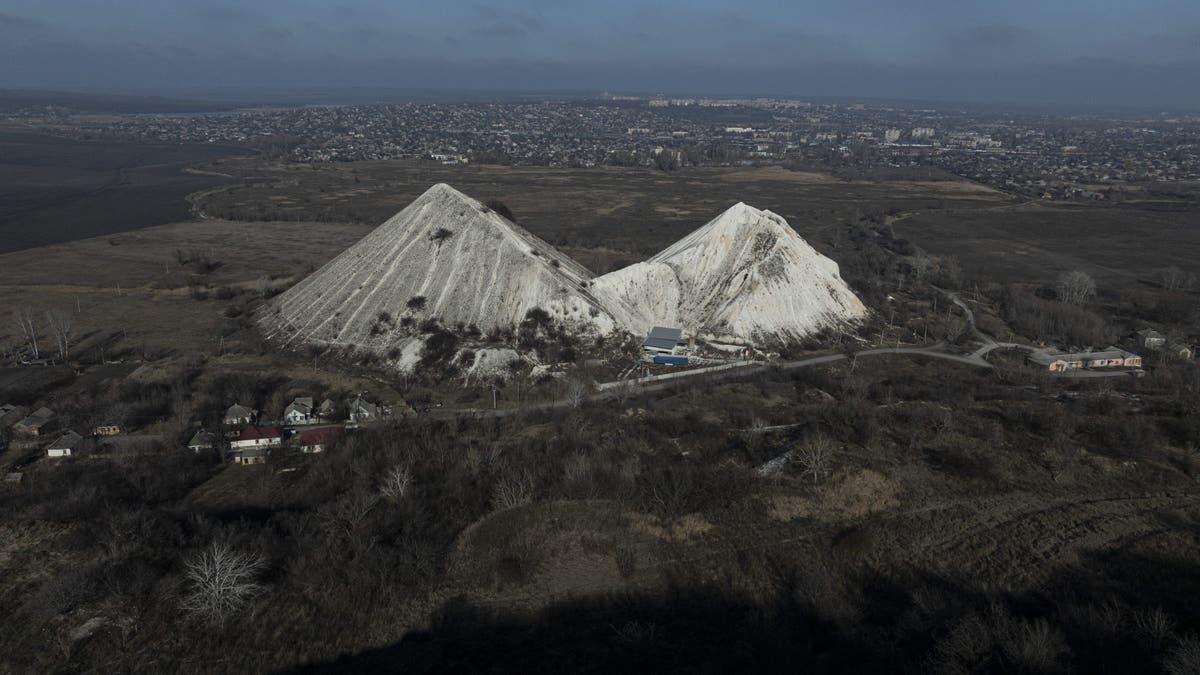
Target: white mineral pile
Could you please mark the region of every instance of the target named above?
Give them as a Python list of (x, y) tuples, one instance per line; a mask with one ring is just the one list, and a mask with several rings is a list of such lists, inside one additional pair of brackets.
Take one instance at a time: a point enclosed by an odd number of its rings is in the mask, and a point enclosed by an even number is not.
[(800, 338), (820, 330), (852, 323), (866, 316), (866, 308), (840, 277), (838, 264), (817, 252), (777, 214), (739, 203), (644, 263), (639, 263), (595, 279), (591, 289), (625, 328), (640, 334), (655, 325), (682, 327), (687, 333), (708, 337), (768, 341)]
[(605, 334), (619, 325), (590, 292), (590, 272), (537, 237), (477, 201), (444, 184), (438, 184), (333, 260), (281, 295), (261, 318), (265, 333), (285, 343), (309, 343), (377, 348), (411, 346), (411, 331), (398, 327), (403, 317), (412, 317), (415, 323), (434, 317), (447, 327), (474, 326), (482, 331), (518, 326), (530, 309), (541, 308), (562, 324)]

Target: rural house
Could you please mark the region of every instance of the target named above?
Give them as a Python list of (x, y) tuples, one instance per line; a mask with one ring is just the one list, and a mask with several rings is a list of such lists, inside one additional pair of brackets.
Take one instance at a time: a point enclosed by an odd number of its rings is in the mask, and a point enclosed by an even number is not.
[(265, 447), (253, 447), (242, 450), (232, 451), (230, 454), (231, 461), (237, 464), (249, 465), (254, 464), (264, 464), (269, 454), (269, 448)]
[(79, 434), (68, 430), (46, 448), (46, 452), (48, 457), (54, 458), (71, 456), (76, 453), (83, 439)]
[(211, 432), (201, 429), (196, 432), (188, 443), (186, 447), (194, 452), (198, 452), (215, 449), (216, 435)]
[(319, 419), (326, 422), (335, 420), (336, 412), (336, 404), (332, 399), (326, 398), (321, 404), (318, 410)]
[(1072, 370), (1088, 368), (1140, 368), (1142, 364), (1142, 357), (1117, 347), (1109, 347), (1108, 349), (1088, 352), (1067, 353), (1050, 350), (1032, 352), (1028, 358), (1029, 363), (1045, 368), (1050, 372), (1066, 372)]
[(301, 451), (305, 453), (322, 453), (327, 446), (340, 435), (341, 429), (334, 427), (323, 428), (307, 430), (300, 433), (298, 439), (298, 443)]
[(285, 408), (283, 416), (283, 423), (293, 425), (302, 425), (311, 424), (316, 421), (316, 416), (314, 413), (314, 400), (310, 397), (301, 397), (296, 399)]
[(382, 417), (384, 412), (381, 407), (359, 398), (347, 400), (348, 421), (353, 422), (365, 422), (378, 420)]
[(679, 346), (682, 334), (682, 330), (678, 328), (656, 327), (651, 328), (643, 343), (643, 350), (648, 353), (659, 354), (675, 354)]
[(117, 425), (102, 425), (94, 428), (93, 433), (94, 436), (115, 436), (121, 434), (121, 428)]
[(236, 403), (226, 410), (223, 421), (225, 425), (232, 426), (241, 426), (250, 424), (254, 421), (257, 411)]
[(46, 407), (42, 407), (37, 410), (14, 425), (14, 430), (18, 433), (30, 436), (38, 436), (49, 430), (50, 424), (55, 416), (54, 412)]
[(1152, 329), (1144, 329), (1135, 333), (1138, 346), (1143, 349), (1156, 350), (1165, 346), (1166, 342), (1166, 337), (1162, 334)]
[(271, 427), (246, 426), (240, 432), (238, 438), (231, 442), (231, 449), (240, 450), (251, 448), (279, 446), (281, 442), (281, 435), (278, 429)]

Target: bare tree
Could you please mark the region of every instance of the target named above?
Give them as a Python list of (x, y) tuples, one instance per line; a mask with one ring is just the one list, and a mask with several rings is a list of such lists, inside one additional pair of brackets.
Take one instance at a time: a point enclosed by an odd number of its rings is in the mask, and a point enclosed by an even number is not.
[(18, 325), (25, 339), (29, 345), (34, 359), (40, 358), (40, 355), (37, 340), (37, 334), (33, 319), (33, 311), (28, 307), (21, 307), (13, 310), (13, 316), (14, 320)]
[(255, 289), (259, 296), (263, 298), (267, 297), (272, 289), (270, 279), (266, 276), (260, 276), (255, 282)]
[(748, 429), (744, 431), (747, 445), (752, 451), (757, 450), (761, 444), (766, 434), (769, 425), (765, 420), (756, 417), (752, 421)]
[(818, 482), (829, 473), (835, 449), (833, 441), (823, 435), (818, 435), (810, 438), (794, 451), (793, 461), (801, 467), (801, 475), (805, 477), (812, 477), (814, 484)]
[(403, 499), (407, 493), (411, 485), (411, 475), (409, 470), (406, 466), (397, 465), (388, 470), (380, 487), (380, 494), (385, 498), (397, 502)]
[(1165, 290), (1170, 291), (1175, 291), (1183, 289), (1189, 285), (1190, 279), (1188, 274), (1180, 268), (1175, 266), (1171, 266), (1161, 270), (1161, 281)]
[(578, 379), (573, 379), (567, 383), (567, 400), (571, 409), (577, 409), (581, 407), (586, 399), (589, 388), (588, 384), (582, 380)]
[(518, 472), (504, 474), (497, 480), (493, 488), (493, 505), (495, 509), (502, 510), (530, 503), (533, 499), (533, 478), (524, 472)]
[(1096, 284), (1092, 277), (1082, 270), (1074, 270), (1065, 273), (1059, 277), (1057, 287), (1060, 300), (1068, 304), (1080, 306), (1085, 304), (1096, 295)]
[(184, 572), (193, 589), (184, 599), (182, 606), (186, 611), (203, 620), (213, 624), (222, 624), (264, 589), (256, 580), (266, 563), (261, 556), (233, 550), (226, 542), (215, 542), (184, 561)]
[(64, 361), (68, 360), (72, 325), (71, 312), (58, 309), (50, 309), (45, 313), (60, 356)]

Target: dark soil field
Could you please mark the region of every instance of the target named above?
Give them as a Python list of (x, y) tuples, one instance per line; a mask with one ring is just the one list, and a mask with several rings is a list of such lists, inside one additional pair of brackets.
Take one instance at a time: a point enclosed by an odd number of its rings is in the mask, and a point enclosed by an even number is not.
[(83, 142), (32, 132), (0, 130), (0, 252), (15, 251), (48, 244), (120, 232), (187, 219), (190, 208), (186, 195), (226, 182), (224, 177), (184, 172), (189, 165), (244, 151), (226, 147), (203, 145), (162, 145), (99, 141)]
[(923, 211), (897, 221), (894, 226), (898, 235), (915, 241), (933, 253), (958, 256), (965, 268), (984, 269), (994, 278), (1007, 281), (1050, 280), (1065, 270), (1082, 269), (1096, 277), (1126, 283), (1134, 279), (1150, 279), (1164, 267), (1173, 266), (1200, 274), (1200, 218), (1196, 212), (1164, 212), (1127, 207), (1063, 205), (1036, 203), (1009, 207)]
[[(573, 169), (532, 167), (446, 166), (429, 162), (363, 162), (351, 164), (305, 165), (266, 163), (252, 159), (229, 159), (211, 164), (208, 169), (261, 182), (210, 191), (197, 204), (207, 215), (236, 220), (311, 220), (379, 225), (436, 182), (446, 182), (480, 200), (499, 199), (509, 206), (520, 224), (599, 274), (647, 258), (740, 201), (781, 214), (804, 236), (820, 239), (832, 225), (873, 217), (882, 222), (887, 215), (943, 209), (974, 209), (1011, 203), (1007, 195), (964, 181), (896, 180), (876, 182), (840, 180), (824, 174), (788, 171), (780, 168), (692, 169), (670, 172), (613, 168)], [(836, 233), (829, 232), (830, 244), (836, 244)]]

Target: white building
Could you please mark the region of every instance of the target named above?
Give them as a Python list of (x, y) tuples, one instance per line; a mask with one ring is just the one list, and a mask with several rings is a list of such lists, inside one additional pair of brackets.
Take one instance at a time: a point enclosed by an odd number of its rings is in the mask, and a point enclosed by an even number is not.
[(47, 447), (47, 456), (52, 458), (67, 457), (72, 455), (77, 451), (82, 439), (80, 435), (72, 431), (67, 431), (55, 441)]

